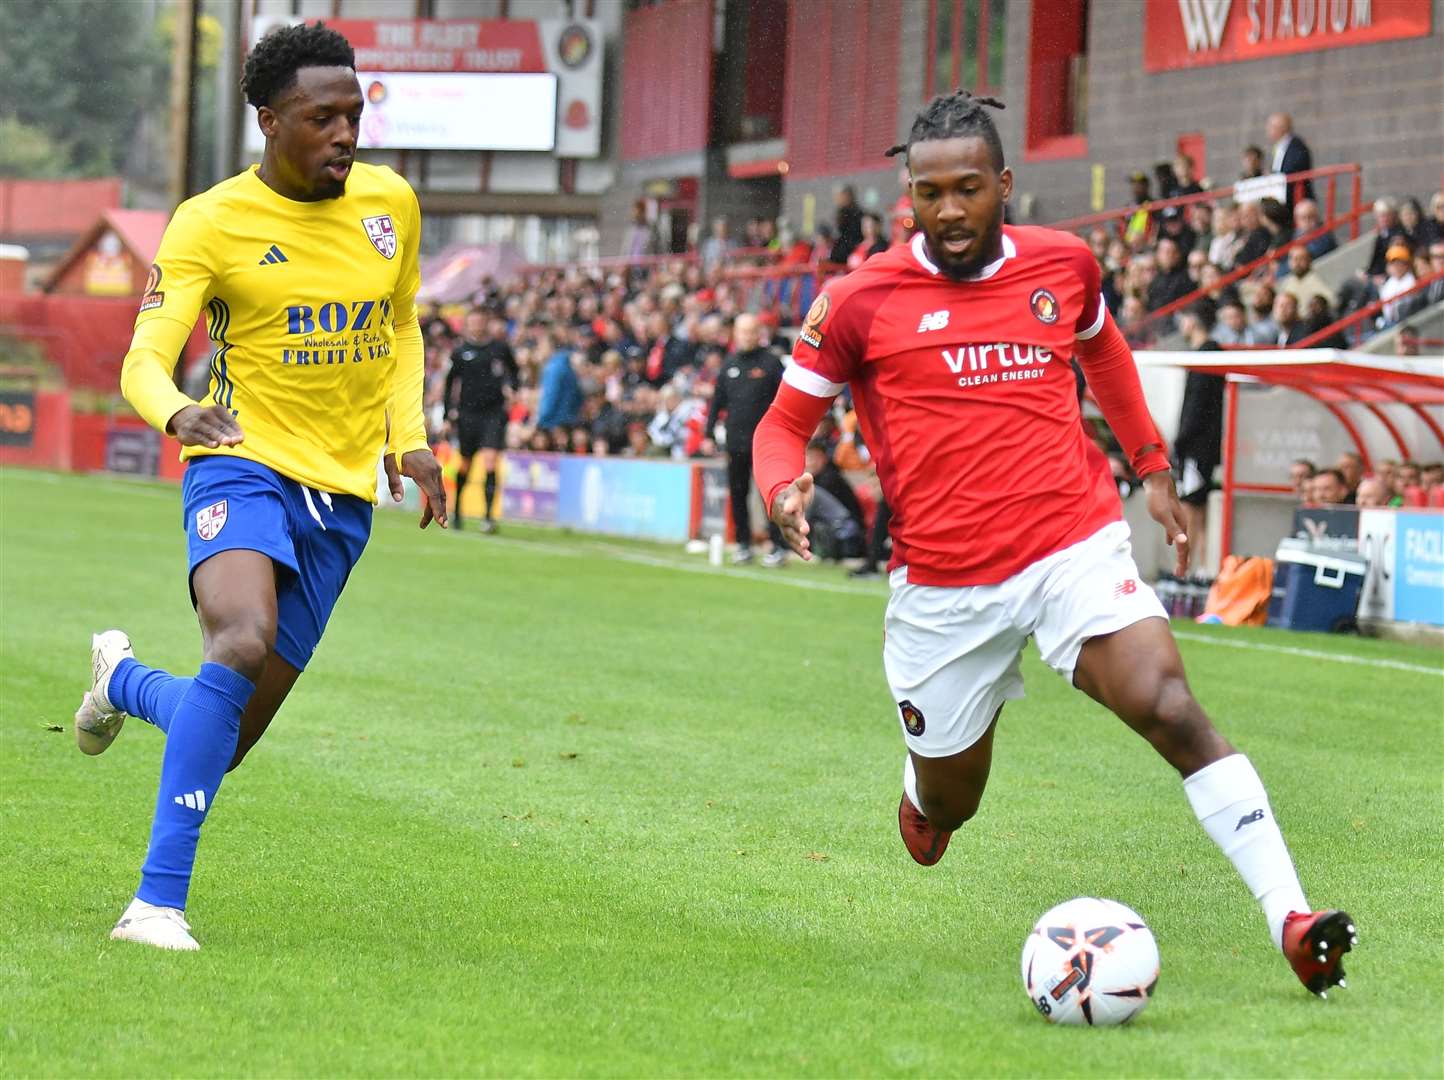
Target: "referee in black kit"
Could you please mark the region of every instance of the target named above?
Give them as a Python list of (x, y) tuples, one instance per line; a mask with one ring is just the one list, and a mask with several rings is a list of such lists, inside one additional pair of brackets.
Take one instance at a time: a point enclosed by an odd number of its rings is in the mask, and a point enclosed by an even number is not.
[[(739, 314), (734, 321), (732, 332), (733, 353), (726, 358), (718, 377), (707, 420), (703, 453), (715, 453), (714, 433), (719, 419), (726, 414), (726, 444), (731, 513), (737, 546), (732, 562), (739, 564), (751, 563), (751, 522), (748, 502), (752, 478), (752, 439), (756, 427), (776, 396), (782, 380), (783, 366), (776, 353), (761, 345), (761, 328), (755, 315)], [(787, 550), (778, 527), (769, 520), (768, 527), (773, 549), (764, 559), (764, 565), (776, 567), (786, 563)]]
[(452, 353), (443, 396), (449, 420), (456, 435), (460, 457), (453, 520), (456, 529), (462, 528), (461, 496), (468, 479), (472, 459), (480, 449), (484, 474), (484, 518), (479, 531), (490, 534), (497, 531), (492, 512), (497, 488), (497, 453), (505, 447), (508, 405), (519, 384), (518, 367), (504, 335), (494, 333), (489, 314), (482, 310), (471, 310), (464, 319), (465, 336)]

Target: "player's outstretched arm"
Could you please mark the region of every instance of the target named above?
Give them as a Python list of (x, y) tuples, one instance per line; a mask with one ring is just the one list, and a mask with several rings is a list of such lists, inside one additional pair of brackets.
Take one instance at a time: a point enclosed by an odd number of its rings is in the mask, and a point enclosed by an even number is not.
[(1134, 472), (1142, 479), (1147, 490), (1149, 514), (1164, 528), (1167, 542), (1176, 549), (1176, 572), (1180, 575), (1187, 571), (1189, 538), (1183, 525), (1183, 514), (1174, 486), (1164, 440), (1148, 410), (1130, 348), (1110, 316), (1105, 313), (1100, 330), (1090, 338), (1077, 340), (1077, 355), (1091, 390), (1106, 420), (1129, 458)]
[(819, 397), (784, 383), (756, 430), (753, 443), (754, 475), (772, 521), (781, 529), (785, 542), (804, 559), (811, 559), (806, 513), (813, 497), (813, 477), (803, 470), (806, 444), (831, 404), (831, 397)]

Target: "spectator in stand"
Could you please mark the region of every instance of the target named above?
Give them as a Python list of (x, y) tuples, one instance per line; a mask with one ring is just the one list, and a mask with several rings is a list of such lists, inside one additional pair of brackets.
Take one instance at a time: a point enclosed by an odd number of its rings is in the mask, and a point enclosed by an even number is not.
[(1424, 222), (1421, 231), (1427, 238), (1427, 242), (1431, 245), (1444, 240), (1444, 189), (1432, 195), (1430, 202), (1430, 218)]
[(1344, 451), (1339, 457), (1334, 467), (1342, 476), (1349, 494), (1348, 501), (1353, 502), (1353, 496), (1364, 476), (1364, 468), (1362, 458), (1358, 453), (1351, 451)]
[(1241, 165), (1240, 180), (1254, 179), (1264, 175), (1264, 151), (1256, 145), (1248, 145), (1241, 153)]
[[(1311, 233), (1322, 225), (1321, 214), (1317, 203), (1311, 199), (1299, 201), (1294, 208), (1294, 236), (1300, 237)], [(1312, 258), (1317, 259), (1337, 248), (1337, 241), (1330, 231), (1308, 241), (1305, 246)]]
[(1202, 247), (1196, 247), (1188, 253), (1186, 261), (1186, 271), (1195, 288), (1202, 288), (1204, 284), (1204, 271), (1208, 264), (1206, 252)]
[(1444, 484), (1444, 463), (1434, 462), (1422, 467), (1420, 471), (1420, 484), (1427, 491)]
[(849, 271), (857, 269), (870, 257), (887, 249), (887, 243), (883, 236), (881, 219), (878, 215), (868, 212), (862, 216), (862, 239), (849, 255), (845, 263)]
[[(1305, 143), (1293, 133), (1292, 117), (1287, 112), (1277, 112), (1269, 116), (1267, 123), (1267, 135), (1271, 145), (1271, 171), (1275, 173), (1293, 174), (1310, 171), (1313, 167), (1311, 152)], [(1286, 200), (1290, 210), (1300, 198), (1313, 199), (1314, 193), (1311, 180), (1305, 180), (1300, 183), (1289, 183)]]
[(1154, 232), (1154, 221), (1149, 209), (1151, 197), (1151, 187), (1149, 177), (1139, 169), (1130, 174), (1131, 196), (1130, 206), (1133, 211), (1121, 222), (1121, 235), (1130, 250), (1137, 250), (1151, 242)]
[(845, 264), (849, 256), (863, 240), (862, 212), (857, 203), (854, 189), (850, 186), (843, 186), (836, 189), (834, 194), (836, 233), (829, 261), (840, 264)]
[(626, 258), (635, 259), (656, 254), (659, 249), (656, 232), (647, 218), (645, 200), (637, 200), (634, 204), (632, 222), (625, 236), (621, 254)]
[(1212, 335), (1215, 342), (1224, 347), (1250, 345), (1254, 343), (1248, 333), (1246, 320), (1242, 303), (1233, 298), (1218, 305), (1218, 317)]
[(1197, 194), (1201, 194), (1204, 190), (1196, 178), (1195, 171), (1195, 162), (1190, 155), (1183, 153), (1178, 153), (1173, 160), (1172, 167), (1174, 179), (1174, 186), (1170, 197), (1179, 197)]
[(1148, 286), (1147, 299), (1148, 310), (1152, 312), (1185, 296), (1194, 290), (1195, 286), (1189, 277), (1183, 262), (1179, 244), (1168, 236), (1159, 240), (1155, 255), (1159, 273)]
[(821, 557), (838, 559), (856, 557), (863, 554), (864, 540), (864, 515), (855, 491), (832, 459), (829, 444), (825, 439), (813, 439), (807, 446), (805, 454), (805, 470), (813, 476), (815, 490), (813, 504), (809, 507), (807, 518), (815, 536), (816, 551)]
[(1202, 251), (1206, 258), (1215, 237), (1213, 232), (1215, 213), (1214, 208), (1208, 202), (1199, 202), (1190, 205), (1187, 209), (1186, 218), (1187, 223), (1194, 236), (1194, 250)]
[(1386, 484), (1380, 477), (1368, 477), (1361, 481), (1356, 492), (1355, 503), (1360, 509), (1383, 508), (1389, 505), (1390, 493)]
[(890, 242), (894, 244), (904, 243), (910, 240), (916, 229), (916, 223), (912, 201), (909, 169), (903, 165), (898, 171), (898, 182), (900, 193), (894, 203), (891, 211)]
[(1269, 234), (1269, 250), (1273, 250), (1288, 242), (1293, 237), (1293, 228), (1292, 211), (1288, 206), (1271, 197), (1265, 197), (1259, 201), (1259, 207), (1261, 223)]
[(1325, 506), (1348, 505), (1349, 494), (1346, 483), (1341, 473), (1336, 469), (1325, 469), (1315, 474), (1310, 483), (1310, 497), (1308, 502), (1316, 506)]
[(1216, 265), (1210, 262), (1204, 262), (1199, 274), (1199, 285), (1216, 304), (1239, 301), (1239, 292), (1236, 284), (1232, 282), (1223, 285), (1224, 272)]
[(1235, 249), (1232, 268), (1240, 268), (1264, 256), (1270, 250), (1272, 235), (1265, 225), (1259, 203), (1249, 202), (1241, 205), (1238, 211), (1238, 231), (1242, 239)]
[(1290, 467), (1289, 481), (1298, 499), (1305, 503), (1309, 502), (1311, 497), (1311, 483), (1313, 478), (1317, 473), (1317, 469), (1312, 460), (1300, 458), (1293, 461)]
[(1412, 461), (1403, 461), (1395, 472), (1392, 494), (1389, 502), (1390, 506), (1402, 506), (1408, 504), (1412, 489), (1421, 487), (1421, 470), (1419, 465)]
[(1238, 208), (1232, 204), (1224, 204), (1214, 213), (1213, 235), (1208, 247), (1208, 261), (1227, 271), (1234, 267), (1237, 253), (1245, 240), (1245, 234), (1239, 229), (1239, 215)]
[[(1224, 379), (1221, 375), (1191, 370), (1187, 372), (1177, 434), (1174, 443), (1174, 462), (1179, 498), (1183, 505), (1188, 536), (1201, 538), (1206, 535), (1207, 500), (1213, 485), (1213, 475), (1221, 461)], [(1216, 312), (1212, 300), (1203, 297), (1188, 308), (1178, 322), (1191, 350), (1207, 353), (1222, 351), (1212, 336)], [(1203, 544), (1192, 546), (1193, 553), (1201, 555)]]
[(1293, 294), (1283, 292), (1276, 295), (1272, 313), (1276, 331), (1273, 343), (1281, 347), (1286, 347), (1294, 344), (1308, 335), (1309, 331), (1301, 316), (1299, 302)]
[(1273, 316), (1273, 312), (1276, 296), (1274, 289), (1267, 283), (1257, 283), (1252, 286), (1253, 291), (1248, 300), (1248, 310), (1249, 314), (1248, 331), (1254, 343), (1260, 345), (1275, 344), (1279, 335), (1279, 327)]
[(1401, 303), (1393, 299), (1415, 287), (1416, 281), (1413, 271), (1411, 252), (1403, 240), (1399, 239), (1386, 252), (1386, 277), (1379, 289), (1379, 299), (1385, 303), (1375, 325), (1382, 329), (1395, 324), (1406, 314)]
[[(727, 464), (732, 521), (737, 544), (733, 562), (743, 565), (752, 561), (752, 535), (749, 496), (752, 480), (752, 443), (755, 429), (781, 387), (783, 367), (776, 354), (761, 344), (761, 332), (755, 315), (743, 314), (736, 319), (733, 330), (734, 353), (729, 357), (718, 379), (707, 418), (702, 453), (710, 456), (716, 453), (715, 435), (718, 423), (725, 415)], [(786, 560), (785, 546), (777, 526), (769, 521), (768, 530), (774, 548), (764, 561), (767, 566), (781, 566)]]
[(1431, 306), (1444, 300), (1444, 263), (1444, 234), (1440, 234), (1431, 241), (1427, 251), (1428, 261), (1428, 274), (1436, 279), (1424, 291), (1424, 306)]
[(1331, 310), (1337, 303), (1337, 295), (1313, 268), (1313, 259), (1306, 247), (1300, 246), (1290, 250), (1288, 256), (1289, 274), (1280, 283), (1281, 291), (1292, 294), (1306, 308), (1310, 297), (1321, 296)]
[(555, 336), (543, 329), (537, 336), (536, 354), (547, 357), (541, 376), (536, 429), (551, 438), (559, 431), (564, 447), (570, 440), (569, 430), (579, 419), (582, 403), (581, 391), (571, 352), (561, 335)]
[(652, 445), (658, 453), (679, 460), (686, 458), (687, 426), (696, 408), (696, 402), (685, 396), (677, 384), (669, 384), (660, 391), (658, 408), (647, 427), (647, 432)]
[(1421, 355), (1419, 334), (1416, 328), (1408, 324), (1401, 326), (1395, 337), (1395, 343), (1394, 354), (1399, 357), (1416, 357)]
[(703, 242), (700, 254), (703, 271), (709, 274), (718, 269), (722, 263), (731, 253), (733, 246), (728, 235), (728, 224), (726, 218), (718, 217), (712, 223), (710, 236)]
[(1160, 212), (1160, 242), (1164, 239), (1171, 239), (1177, 244), (1181, 256), (1186, 257), (1194, 248), (1197, 240), (1196, 235), (1187, 223), (1183, 210), (1178, 207), (1169, 207)]
[(1102, 226), (1095, 226), (1089, 231), (1088, 242), (1090, 250), (1101, 267), (1106, 267), (1108, 249), (1111, 238), (1107, 229)]
[(1375, 287), (1381, 285), (1387, 271), (1387, 253), (1397, 240), (1403, 238), (1403, 231), (1399, 219), (1397, 202), (1391, 197), (1377, 198), (1372, 207), (1376, 235), (1369, 261), (1364, 272), (1369, 278), (1374, 279)]
[(1120, 307), (1119, 326), (1129, 345), (1134, 348), (1143, 348), (1152, 342), (1146, 323), (1147, 310), (1140, 296), (1131, 293), (1126, 295)]
[(1379, 462), (1374, 476), (1382, 481), (1385, 487), (1386, 493), (1392, 492), (1393, 479), (1399, 465), (1398, 461), (1394, 459), (1384, 459)]
[[(1315, 294), (1305, 303), (1302, 317), (1305, 328), (1305, 336), (1310, 337), (1334, 324), (1337, 320), (1323, 296)], [(1349, 348), (1349, 343), (1342, 331), (1337, 330), (1327, 336), (1311, 343), (1311, 347), (1345, 349)]]
[(1422, 206), (1416, 198), (1408, 197), (1400, 203), (1398, 213), (1399, 228), (1411, 251), (1418, 251), (1426, 247), (1430, 234), (1426, 229)]

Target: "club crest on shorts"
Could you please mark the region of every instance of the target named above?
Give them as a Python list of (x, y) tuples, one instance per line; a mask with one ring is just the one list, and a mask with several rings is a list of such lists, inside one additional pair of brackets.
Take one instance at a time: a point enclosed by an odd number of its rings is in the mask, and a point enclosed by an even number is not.
[(1051, 325), (1057, 321), (1059, 316), (1059, 306), (1056, 298), (1047, 288), (1038, 288), (1031, 295), (1029, 301), (1030, 310), (1039, 321), (1047, 325)]
[(921, 736), (925, 730), (925, 719), (923, 713), (907, 699), (898, 704), (902, 721), (907, 733), (915, 738)]
[(196, 515), (196, 527), (199, 538), (204, 541), (211, 541), (218, 535), (226, 523), (228, 514), (227, 500), (222, 500), (198, 511)]
[(369, 238), (378, 252), (388, 260), (394, 257), (397, 244), (392, 217), (388, 214), (362, 218), (362, 223)]

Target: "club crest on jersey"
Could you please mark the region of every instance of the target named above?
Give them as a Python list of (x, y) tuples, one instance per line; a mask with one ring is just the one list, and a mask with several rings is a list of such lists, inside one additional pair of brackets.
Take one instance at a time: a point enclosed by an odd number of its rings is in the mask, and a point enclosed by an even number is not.
[(902, 721), (908, 734), (914, 737), (920, 737), (925, 732), (925, 719), (923, 713), (907, 699), (899, 703), (899, 708)]
[(821, 349), (824, 338), (820, 329), (830, 310), (830, 297), (825, 293), (818, 296), (809, 309), (805, 318), (803, 327), (799, 333), (799, 338), (815, 349)]
[(388, 260), (394, 257), (397, 245), (393, 222), (389, 213), (361, 219), (369, 238), (378, 252)]
[(1029, 305), (1032, 312), (1039, 321), (1047, 325), (1051, 325), (1057, 321), (1059, 316), (1059, 305), (1055, 296), (1047, 288), (1037, 288), (1030, 297)]
[(227, 500), (222, 500), (198, 511), (196, 515), (196, 522), (197, 534), (202, 541), (212, 541), (220, 532), (226, 523), (228, 514)]

